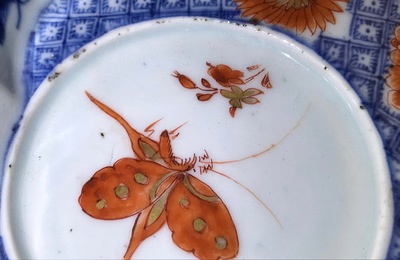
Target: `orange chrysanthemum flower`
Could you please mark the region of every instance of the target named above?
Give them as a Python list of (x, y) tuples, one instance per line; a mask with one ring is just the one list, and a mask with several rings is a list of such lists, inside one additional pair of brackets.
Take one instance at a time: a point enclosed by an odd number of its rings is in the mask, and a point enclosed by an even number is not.
[(238, 5), (238, 9), (242, 10), (242, 17), (251, 17), (251, 20), (256, 22), (263, 21), (274, 24), (280, 25), (288, 29), (294, 30), (298, 32), (304, 32), (307, 28), (314, 34), (318, 28), (325, 32), (327, 22), (334, 24), (336, 23), (334, 12), (343, 12), (342, 8), (337, 2), (347, 2), (350, 0), (234, 0)]

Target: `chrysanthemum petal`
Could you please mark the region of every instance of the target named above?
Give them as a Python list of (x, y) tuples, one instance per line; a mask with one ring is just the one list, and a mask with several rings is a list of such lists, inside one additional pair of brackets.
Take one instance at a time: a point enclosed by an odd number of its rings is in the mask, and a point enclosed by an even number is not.
[(317, 4), (323, 7), (328, 10), (330, 10), (338, 12), (342, 12), (343, 10), (340, 6), (333, 1), (331, 0), (317, 0), (316, 3)]
[(400, 109), (400, 91), (396, 91), (392, 94), (391, 98), (392, 100), (392, 104), (395, 108)]
[(314, 5), (317, 10), (318, 8), (318, 10), (324, 17), (327, 21), (333, 24), (335, 24), (335, 18), (331, 11), (322, 7), (317, 3), (314, 4), (316, 5)]
[(393, 38), (390, 43), (391, 43), (391, 44), (394, 48), (398, 48), (400, 44), (398, 40), (395, 38)]
[(400, 26), (397, 26), (395, 29), (395, 30), (394, 34), (396, 39), (399, 41), (400, 41)]
[(280, 18), (280, 14), (284, 13), (286, 11), (282, 9), (284, 8), (280, 8), (278, 9), (273, 13), (266, 18), (266, 20), (267, 20), (272, 23), (274, 23), (274, 20), (278, 18), (279, 16)]
[(299, 13), (298, 10), (295, 10), (295, 11), (288, 22), (286, 26), (287, 26), (288, 29), (294, 29), (296, 28), (296, 24)]
[(324, 16), (320, 13), (318, 9), (313, 6), (314, 7), (311, 7), (313, 15), (314, 18), (319, 28), (323, 31), (325, 31), (326, 27), (326, 22)]
[(275, 12), (276, 12), (276, 9), (275, 9), (270, 8), (266, 9), (260, 12), (252, 17), (252, 20), (255, 20), (260, 21), (268, 19), (269, 16)]
[(252, 8), (250, 7), (256, 6), (260, 4), (262, 4), (265, 2), (262, 0), (233, 0), (238, 4), (238, 8), (243, 9)]
[(310, 7), (308, 7), (304, 9), (305, 11), (305, 15), (307, 19), (307, 23), (308, 27), (313, 35), (315, 33), (317, 28), (317, 24), (313, 15)]
[(295, 11), (296, 10), (292, 8), (290, 9), (286, 12), (284, 16), (282, 16), (280, 20), (277, 21), (277, 23), (281, 24), (281, 25), (286, 27), (288, 23), (291, 18), (291, 17)]
[(299, 9), (299, 13), (296, 24), (297, 24), (297, 31), (301, 33), (305, 31), (307, 23), (306, 14), (304, 8), (300, 8), (302, 9)]
[(390, 58), (393, 64), (396, 65), (400, 65), (400, 51), (399, 49), (395, 49), (397, 50), (392, 51), (390, 55)]
[(389, 75), (387, 79), (386, 78), (386, 83), (390, 89), (400, 91), (400, 66), (398, 66), (396, 65), (389, 69)]
[(274, 7), (286, 7), (286, 9), (289, 9), (289, 6), (291, 6), (290, 4), (290, 0), (286, 0), (286, 2), (284, 1), (268, 0), (265, 1), (268, 2), (275, 2), (274, 5)]
[(279, 13), (277, 16), (275, 16), (273, 20), (270, 20), (271, 23), (280, 25), (284, 26), (280, 21), (286, 16), (288, 16), (288, 12), (289, 13), (291, 9), (287, 10), (289, 11), (283, 11), (283, 10), (280, 12)]
[(261, 5), (254, 6), (248, 9), (244, 12), (243, 13), (242, 15), (246, 17), (246, 16), (250, 16), (255, 15), (261, 12), (266, 9), (269, 9), (270, 7), (264, 4), (259, 4)]

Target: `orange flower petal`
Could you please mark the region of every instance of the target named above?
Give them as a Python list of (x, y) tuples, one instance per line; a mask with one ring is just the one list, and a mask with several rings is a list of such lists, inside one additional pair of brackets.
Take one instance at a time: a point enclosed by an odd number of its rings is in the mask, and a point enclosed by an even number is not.
[(216, 68), (223, 76), (227, 76), (232, 70), (229, 66), (222, 64), (218, 64), (216, 67)]
[(278, 23), (284, 26), (285, 27), (286, 27), (293, 14), (295, 11), (296, 10), (292, 8), (290, 9), (285, 13), (284, 14), (277, 22)]
[(255, 15), (255, 16), (251, 19), (260, 21), (264, 20), (268, 19), (268, 18), (272, 13), (276, 12), (277, 9), (271, 8), (268, 7), (268, 8), (262, 11)]
[(388, 87), (394, 90), (400, 91), (400, 66), (394, 66), (389, 69), (389, 75), (386, 80), (386, 85), (387, 83)]
[(288, 22), (286, 26), (287, 26), (288, 29), (294, 29), (296, 28), (296, 24), (299, 13), (298, 10), (295, 10), (295, 11)]
[(234, 0), (237, 4), (238, 2), (238, 8), (241, 9), (245, 9), (253, 7), (263, 3), (265, 1), (261, 0)]
[(264, 5), (266, 4), (261, 4), (254, 6), (250, 8), (244, 12), (243, 13), (242, 15), (245, 17), (258, 14), (259, 13), (266, 9), (267, 9), (271, 7)]
[(229, 79), (229, 82), (232, 84), (241, 85), (245, 84), (245, 82), (239, 78), (231, 78), (233, 79)]
[(287, 10), (289, 11), (283, 11), (279, 13), (280, 14), (276, 16), (271, 22), (271, 23), (280, 25), (285, 26), (280, 22), (284, 17), (288, 16), (288, 12), (289, 14), (292, 9)]
[(275, 2), (274, 5), (274, 7), (280, 8), (283, 7), (287, 10), (291, 9), (292, 8), (288, 7), (288, 2), (286, 2), (290, 0), (283, 1), (269, 0), (270, 1), (266, 0), (267, 3), (267, 1), (270, 2)]
[(267, 19), (269, 22), (274, 23), (274, 20), (280, 19), (279, 18), (281, 14), (287, 12), (282, 8), (278, 8), (280, 9), (276, 9), (276, 11), (270, 15)]
[(395, 91), (392, 95), (392, 104), (395, 108), (400, 109), (400, 91)]
[(311, 7), (313, 15), (318, 26), (322, 31), (325, 31), (326, 29), (326, 23), (325, 19), (323, 15), (318, 9), (313, 6), (314, 7)]
[(396, 49), (397, 50), (392, 51), (390, 55), (390, 59), (392, 60), (393, 65), (400, 65), (400, 50)]
[(326, 9), (318, 4), (319, 3), (315, 3), (315, 5), (314, 5), (316, 9), (318, 9), (319, 12), (324, 16), (325, 20), (326, 20), (331, 23), (334, 24), (336, 23), (335, 18), (330, 10)]
[(395, 38), (394, 37), (391, 41), (391, 44), (394, 48), (398, 48), (399, 46), (399, 41)]
[(395, 30), (394, 34), (397, 40), (400, 41), (400, 26), (397, 26), (395, 29)]
[(297, 20), (297, 31), (302, 33), (303, 32), (305, 31), (307, 25), (307, 21), (306, 14), (304, 8), (300, 8), (302, 9), (299, 9), (299, 14)]
[(244, 76), (243, 72), (238, 70), (234, 70), (229, 73), (229, 78), (239, 78)]
[(325, 8), (325, 9), (334, 11), (339, 12), (343, 12), (343, 9), (337, 4), (331, 0), (317, 0), (316, 3), (317, 4)]
[(308, 7), (304, 9), (305, 11), (305, 16), (307, 19), (307, 23), (308, 27), (313, 35), (315, 33), (317, 28), (317, 24), (313, 15), (310, 7)]
[(207, 94), (197, 93), (196, 96), (199, 101), (207, 101), (211, 98), (212, 98), (215, 93), (213, 94)]

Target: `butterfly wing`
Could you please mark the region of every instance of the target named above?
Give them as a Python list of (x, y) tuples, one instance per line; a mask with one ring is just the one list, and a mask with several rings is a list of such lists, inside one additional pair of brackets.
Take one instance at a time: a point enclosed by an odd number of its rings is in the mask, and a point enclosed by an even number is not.
[(152, 235), (160, 229), (164, 224), (166, 220), (166, 204), (170, 193), (178, 182), (180, 176), (173, 176), (164, 181), (159, 190), (159, 196), (155, 199), (151, 205), (141, 211), (138, 215), (132, 230), (132, 236), (123, 259), (130, 259), (133, 254), (139, 245), (147, 238)]
[(223, 202), (211, 188), (201, 181), (193, 176), (188, 174), (184, 174), (181, 181), (175, 187), (169, 196), (166, 209), (167, 215), (167, 223), (169, 228), (172, 232), (173, 241), (182, 249), (188, 252), (192, 252), (197, 257), (201, 259), (221, 259), (232, 258), (237, 255), (239, 246), (238, 237), (234, 223), (227, 208)]
[(108, 220), (124, 218), (135, 214), (147, 207), (156, 196), (157, 188), (159, 188), (159, 182), (169, 176), (170, 170), (154, 162), (138, 160), (131, 158), (124, 158), (119, 160), (111, 167), (105, 167), (96, 172), (90, 180), (83, 185), (81, 194), (79, 198), (79, 202), (84, 212), (95, 218)]

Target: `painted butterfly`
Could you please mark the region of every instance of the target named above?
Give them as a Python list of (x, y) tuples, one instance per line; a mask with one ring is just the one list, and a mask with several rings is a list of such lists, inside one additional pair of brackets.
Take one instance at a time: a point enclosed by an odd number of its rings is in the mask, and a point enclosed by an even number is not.
[(173, 240), (176, 245), (185, 251), (190, 252), (200, 259), (222, 259), (237, 257), (239, 244), (236, 228), (228, 209), (219, 196), (206, 184), (189, 173), (195, 166), (198, 157), (182, 160), (173, 155), (169, 133), (165, 130), (161, 134), (158, 142), (149, 138), (135, 130), (127, 121), (109, 107), (86, 92), (90, 100), (104, 112), (116, 120), (127, 132), (136, 158), (121, 158), (111, 166), (105, 167), (99, 170), (83, 185), (81, 194), (78, 201), (85, 213), (96, 219), (109, 220), (115, 220), (137, 215), (128, 247), (123, 259), (131, 258), (140, 243), (155, 233), (166, 223), (171, 231)]

